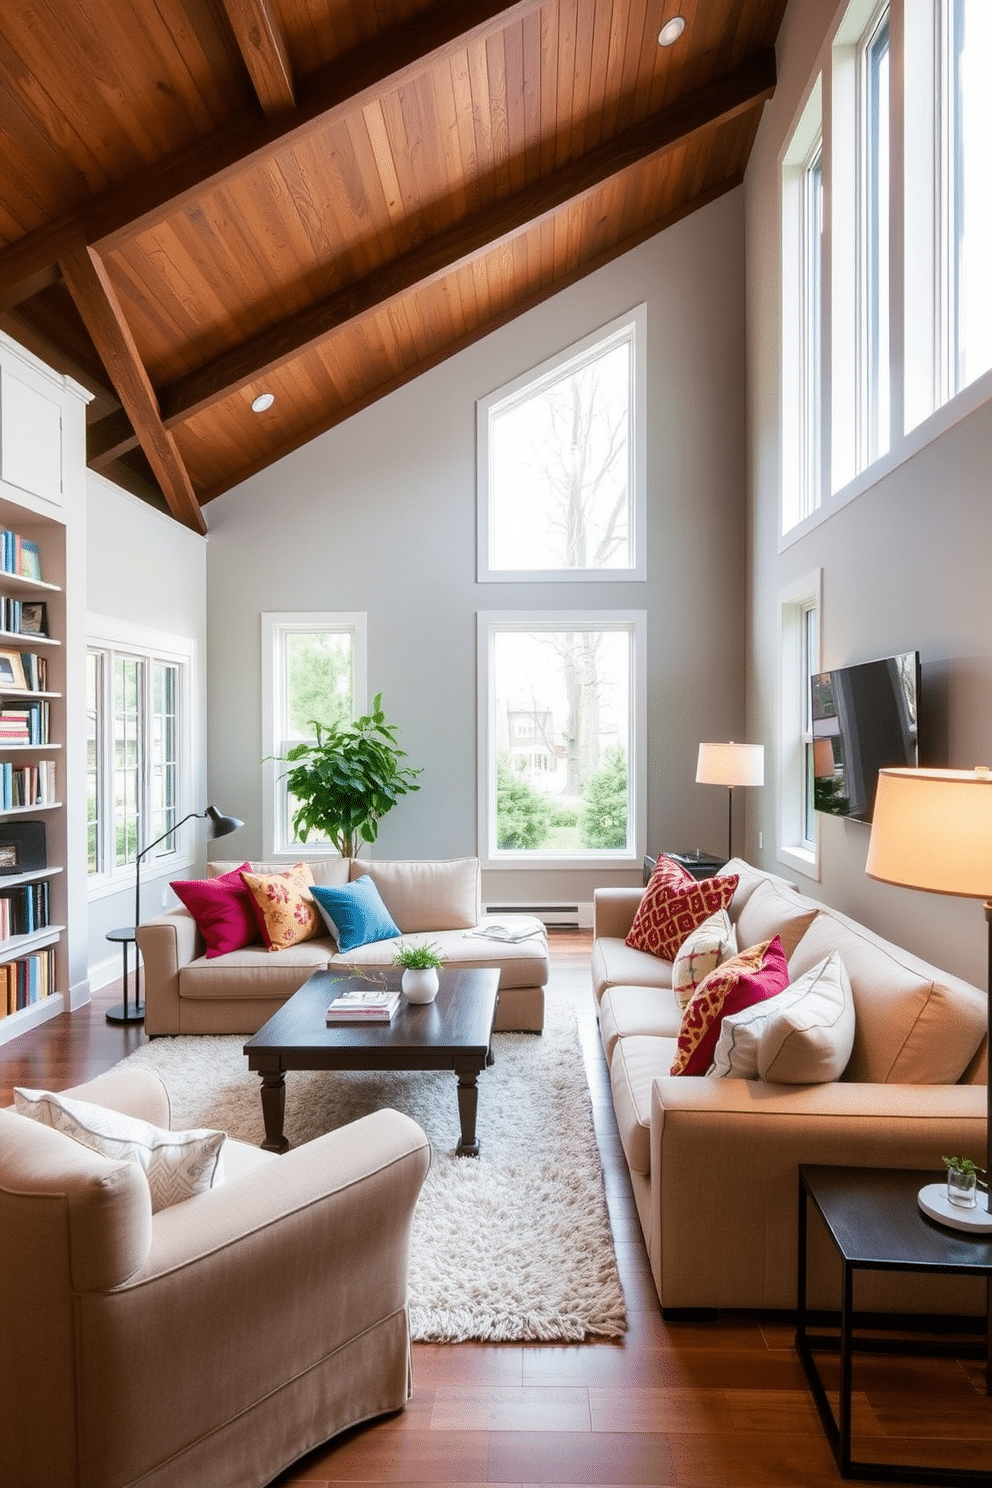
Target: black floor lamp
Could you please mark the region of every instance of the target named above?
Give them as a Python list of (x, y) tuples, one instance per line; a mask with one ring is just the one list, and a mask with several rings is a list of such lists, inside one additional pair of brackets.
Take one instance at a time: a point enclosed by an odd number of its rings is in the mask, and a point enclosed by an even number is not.
[[(140, 867), (142, 859), (155, 847), (172, 835), (186, 822), (193, 818), (205, 818), (208, 823), (208, 838), (224, 837), (245, 825), (241, 819), (221, 813), (215, 805), (209, 805), (204, 812), (190, 812), (159, 837), (140, 850), (135, 859), (135, 910), (133, 926), (108, 932), (108, 939), (122, 943), (124, 958), (124, 1002), (107, 1010), (106, 1020), (111, 1023), (138, 1023), (144, 1019), (144, 1011), (140, 991), (140, 960), (137, 944), (137, 932), (140, 921)], [(132, 941), (135, 947), (134, 1004), (130, 1005), (128, 999), (128, 945)]]

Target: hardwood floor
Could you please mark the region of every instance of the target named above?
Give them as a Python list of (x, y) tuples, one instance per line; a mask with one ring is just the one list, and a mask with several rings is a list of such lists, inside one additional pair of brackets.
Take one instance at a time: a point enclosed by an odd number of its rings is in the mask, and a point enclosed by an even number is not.
[[(414, 1396), (404, 1412), (343, 1434), (281, 1475), (271, 1488), (324, 1488), (343, 1483), (406, 1485), (678, 1485), (683, 1488), (812, 1488), (841, 1482), (793, 1348), (788, 1319), (729, 1313), (709, 1322), (665, 1321), (659, 1312), (619, 1143), (589, 990), (589, 932), (553, 931), (551, 997), (571, 999), (577, 1009), (629, 1322), (623, 1342), (568, 1346), (414, 1345)], [(880, 1358), (856, 1362), (856, 1427), (865, 1456), (992, 1469), (992, 1411), (979, 1361)], [(11, 1102), (13, 1084), (62, 1089), (100, 1073), (144, 1041), (143, 1029), (108, 1026), (103, 1010), (122, 996), (120, 982), (97, 996), (90, 1008), (58, 1018), (0, 1048), (0, 1104)]]

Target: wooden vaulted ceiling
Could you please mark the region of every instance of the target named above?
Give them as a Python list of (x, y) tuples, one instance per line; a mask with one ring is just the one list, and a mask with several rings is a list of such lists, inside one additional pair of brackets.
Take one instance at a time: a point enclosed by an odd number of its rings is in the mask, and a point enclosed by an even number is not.
[[(0, 327), (89, 389), (88, 463), (203, 532), (206, 502), (543, 299), (740, 183), (764, 104), (775, 87), (774, 43), (786, 0), (275, 0), (3, 0), (0, 26)], [(672, 48), (657, 46), (658, 29), (674, 14), (685, 18), (685, 32)], [(250, 403), (263, 390), (275, 395), (271, 409), (256, 415)]]

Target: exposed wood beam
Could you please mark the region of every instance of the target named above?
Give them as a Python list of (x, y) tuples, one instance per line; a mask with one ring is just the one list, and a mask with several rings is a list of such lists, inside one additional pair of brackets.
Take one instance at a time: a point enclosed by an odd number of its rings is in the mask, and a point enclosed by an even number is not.
[(85, 243), (78, 243), (60, 259), (61, 273), (114, 385), (118, 398), (131, 421), (173, 516), (202, 535), (207, 530), (204, 518), (173, 437), (162, 422), (156, 397), (119, 304), (115, 290), (98, 255)]
[(439, 0), (436, 4), (380, 37), (351, 51), (297, 83), (297, 107), (267, 119), (251, 114), (181, 152), (157, 162), (82, 209), (30, 233), (0, 252), (0, 310), (9, 308), (57, 280), (59, 260), (80, 241), (106, 249), (139, 230), (154, 225), (203, 192), (310, 131), (361, 107), (384, 91), (392, 90), (440, 59), (487, 36), (542, 4), (542, 0)]
[(292, 68), (281, 31), (268, 0), (221, 0), (264, 113), (267, 118), (293, 108), (296, 102)]
[(159, 394), (164, 421), (169, 428), (320, 343), (344, 325), (420, 285), (424, 285), (599, 187), (603, 182), (649, 156), (684, 145), (693, 134), (723, 124), (743, 112), (760, 106), (775, 90), (775, 56), (770, 48), (754, 55), (729, 74), (602, 145), (548, 177), (536, 181), (513, 196), (498, 201), (385, 264), (312, 307), (280, 323), (162, 389)]
[(86, 435), (87, 453), (86, 458), (89, 468), (99, 471), (106, 469), (122, 455), (138, 447), (139, 441), (129, 417), (122, 409), (87, 426)]
[(200, 502), (205, 504), (230, 490), (408, 383), (597, 270), (740, 185), (744, 176), (738, 173), (666, 213), (613, 247), (522, 299), (451, 343), (421, 359), (307, 430), (242, 468), (228, 479), (200, 492)]

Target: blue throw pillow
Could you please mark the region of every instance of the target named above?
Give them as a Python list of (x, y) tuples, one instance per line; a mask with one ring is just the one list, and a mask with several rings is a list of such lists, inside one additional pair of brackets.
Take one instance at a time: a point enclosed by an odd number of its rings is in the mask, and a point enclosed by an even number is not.
[(338, 944), (339, 951), (347, 952), (369, 943), (401, 935), (400, 931), (393, 921), (383, 902), (376, 886), (369, 875), (363, 873), (358, 879), (339, 887), (313, 885), (310, 890), (321, 914)]

